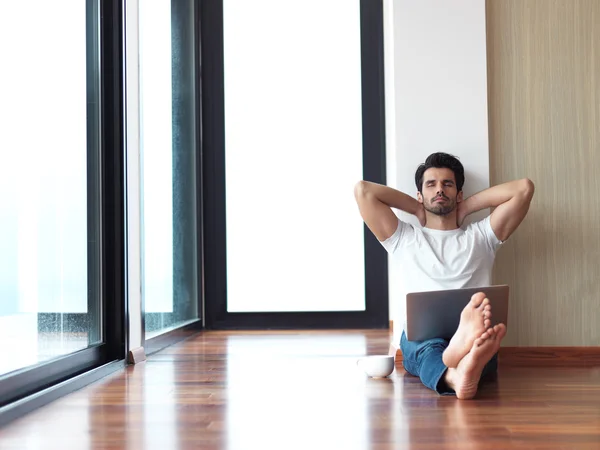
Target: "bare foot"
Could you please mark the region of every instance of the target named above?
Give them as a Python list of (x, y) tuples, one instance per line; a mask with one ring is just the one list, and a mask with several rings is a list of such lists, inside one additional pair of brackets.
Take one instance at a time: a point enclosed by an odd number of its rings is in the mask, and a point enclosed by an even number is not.
[(470, 350), (475, 340), (486, 330), (491, 326), (491, 306), (483, 291), (473, 295), (469, 303), (462, 311), (459, 326), (455, 334), (452, 338), (447, 348), (444, 352), (442, 358), (445, 365), (450, 368), (456, 368), (458, 364)]
[(458, 399), (470, 399), (475, 396), (481, 376), (484, 367), (499, 350), (501, 341), (504, 337), (506, 333), (506, 328), (504, 324), (499, 324), (482, 333), (480, 337), (475, 340), (469, 353), (461, 360), (456, 369), (449, 369), (446, 373), (445, 381), (456, 393)]

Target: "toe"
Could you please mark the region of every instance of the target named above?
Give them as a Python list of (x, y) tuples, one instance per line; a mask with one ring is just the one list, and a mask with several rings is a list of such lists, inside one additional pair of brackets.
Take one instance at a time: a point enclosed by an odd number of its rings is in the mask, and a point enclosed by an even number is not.
[(494, 331), (495, 332), (498, 339), (502, 339), (506, 334), (506, 326), (503, 324), (498, 324), (493, 327)]
[(478, 292), (472, 296), (470, 302), (473, 307), (478, 307), (481, 305), (485, 298), (485, 294), (482, 292)]
[(489, 319), (485, 319), (484, 322), (484, 328), (488, 329), (491, 325), (491, 320)]

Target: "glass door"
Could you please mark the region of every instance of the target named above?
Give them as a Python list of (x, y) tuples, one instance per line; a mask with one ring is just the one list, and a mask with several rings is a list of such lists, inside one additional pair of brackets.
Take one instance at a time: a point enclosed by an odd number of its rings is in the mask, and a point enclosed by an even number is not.
[[(197, 220), (197, 180), (198, 148), (197, 105), (196, 8), (194, 0), (139, 0), (139, 7), (141, 181), (142, 227), (142, 294), (144, 309), (144, 340), (148, 341), (184, 326), (200, 325)], [(156, 347), (146, 342), (146, 352)]]
[(120, 162), (123, 154), (121, 134), (122, 115), (120, 110), (122, 56), (117, 45), (122, 24), (118, 2), (60, 0), (52, 2), (1, 2), (0, 7), (0, 59), (4, 62), (0, 90), (0, 273), (0, 407), (85, 371), (124, 358), (124, 276), (121, 270), (123, 234), (123, 180)]
[(335, 311), (365, 311), (364, 252), (363, 227), (356, 215), (353, 186), (362, 176), (362, 132), (360, 6), (358, 1), (338, 0), (316, 0), (299, 2), (224, 0), (224, 58), (226, 197), (228, 312)]
[(203, 42), (204, 148), (205, 235), (207, 323), (208, 327), (387, 326), (387, 256), (368, 233), (357, 211), (352, 187), (362, 178), (384, 183), (383, 48), (382, 5), (379, 1), (315, 0), (300, 2), (225, 0), (219, 6), (205, 6), (203, 28), (207, 42)]

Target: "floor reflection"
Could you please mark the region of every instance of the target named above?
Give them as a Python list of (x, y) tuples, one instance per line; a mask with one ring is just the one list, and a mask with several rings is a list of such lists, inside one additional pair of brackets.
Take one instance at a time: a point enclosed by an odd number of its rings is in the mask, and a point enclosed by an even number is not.
[(227, 339), (227, 416), (226, 421), (228, 450), (247, 449), (251, 443), (262, 449), (309, 449), (314, 445), (324, 448), (365, 449), (369, 444), (367, 399), (371, 388), (356, 366), (356, 359), (366, 354), (367, 342), (362, 334), (337, 336), (331, 333), (327, 335), (314, 335), (306, 334), (275, 336), (232, 336)]

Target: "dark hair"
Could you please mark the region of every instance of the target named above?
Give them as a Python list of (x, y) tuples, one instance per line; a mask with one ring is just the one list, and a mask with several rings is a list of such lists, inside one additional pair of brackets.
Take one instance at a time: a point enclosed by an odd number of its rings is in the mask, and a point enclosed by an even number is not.
[(428, 156), (425, 163), (419, 165), (415, 174), (415, 181), (418, 191), (422, 192), (423, 177), (426, 170), (430, 168), (448, 168), (454, 172), (457, 189), (460, 193), (463, 187), (465, 178), (464, 175), (464, 168), (461, 162), (454, 156), (441, 152), (435, 153)]

